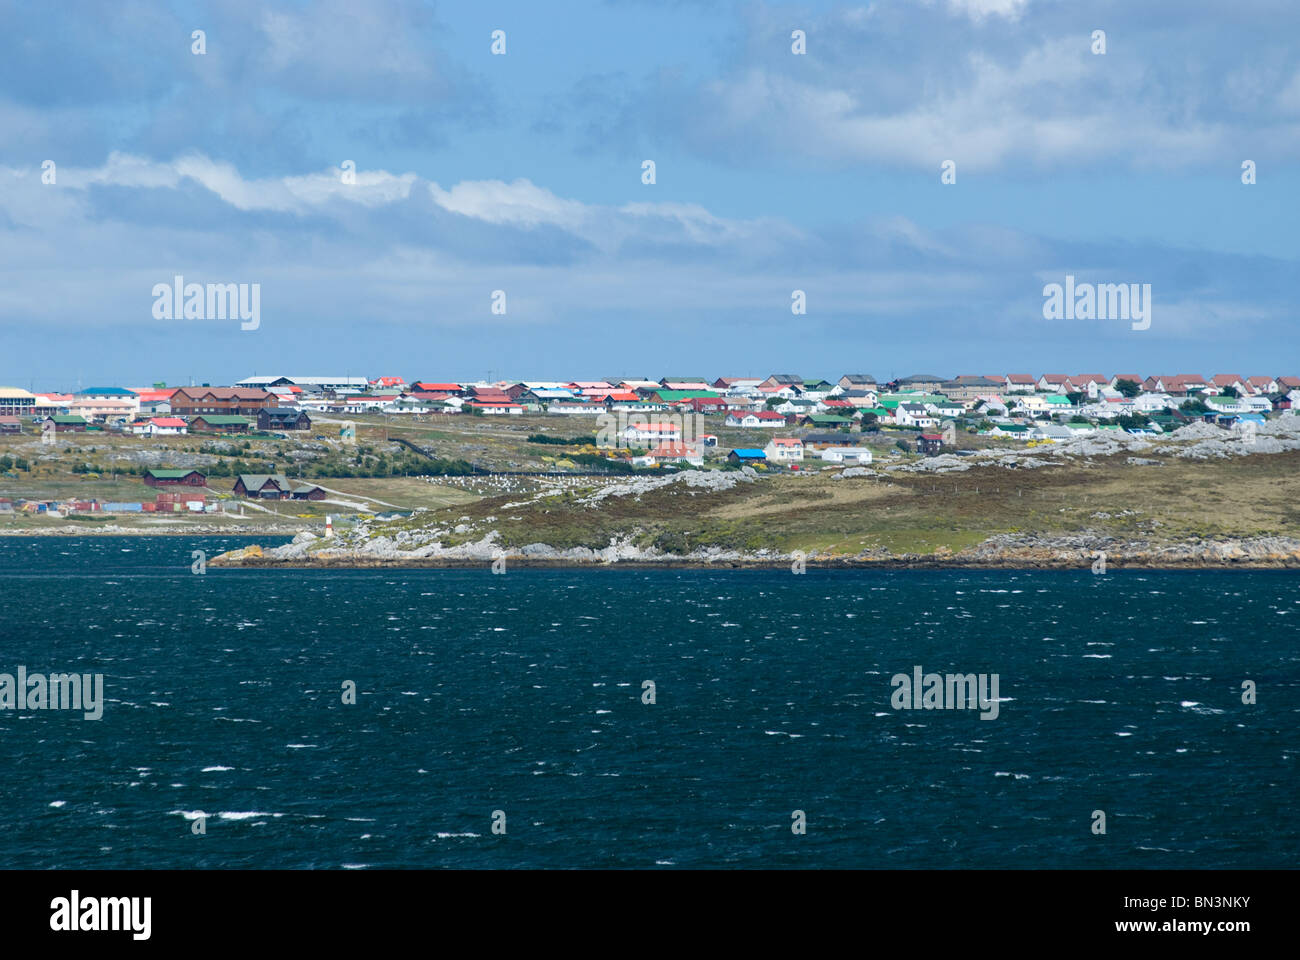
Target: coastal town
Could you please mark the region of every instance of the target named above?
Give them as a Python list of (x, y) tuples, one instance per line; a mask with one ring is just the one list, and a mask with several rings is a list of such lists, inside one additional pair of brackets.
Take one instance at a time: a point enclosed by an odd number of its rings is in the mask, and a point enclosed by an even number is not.
[[(676, 376), (648, 379), (459, 381), (379, 376), (252, 376), (228, 385), (95, 386), (62, 392), (0, 386), (0, 514), (239, 514), (283, 501), (341, 512), (383, 509), (330, 488), (321, 478), (419, 477), (490, 493), (492, 478), (590, 476), (751, 468), (767, 474), (830, 471), (933, 457), (968, 457), (987, 450), (1045, 448), (1089, 437), (1160, 437), (1195, 423), (1227, 438), (1249, 436), (1271, 421), (1292, 416), (1300, 401), (1300, 375), (1084, 374), (913, 375), (883, 382), (867, 374), (844, 374), (836, 380), (776, 373), (763, 378)], [(126, 475), (133, 491), (94, 497), (77, 488), (66, 497), (16, 492), (36, 460), (81, 480)], [(507, 459), (485, 457), (483, 445), (448, 443), (450, 425), (460, 423), (462, 437), (507, 436), (514, 444)], [(81, 450), (103, 451), (116, 442), (111, 463), (79, 459)], [(498, 490), (524, 488), (524, 480), (506, 479)]]

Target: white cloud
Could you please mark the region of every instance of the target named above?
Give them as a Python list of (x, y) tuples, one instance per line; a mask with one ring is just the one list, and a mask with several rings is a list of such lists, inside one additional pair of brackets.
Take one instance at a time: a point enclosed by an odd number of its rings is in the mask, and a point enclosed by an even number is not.
[(550, 191), (535, 185), (527, 179), (518, 179), (509, 184), (499, 180), (464, 181), (445, 191), (436, 183), (429, 183), (430, 193), (437, 204), (448, 211), (494, 224), (511, 224), (531, 227), (546, 224), (577, 230), (588, 218), (588, 207), (580, 202), (561, 199)]
[(301, 212), (326, 205), (335, 200), (346, 200), (370, 207), (386, 205), (407, 198), (417, 177), (412, 173), (396, 175), (383, 171), (355, 170), (355, 183), (346, 184), (342, 181), (341, 170), (286, 177), (248, 180), (232, 164), (215, 161), (201, 154), (190, 154), (169, 162), (159, 162), (136, 156), (114, 152), (102, 166), (94, 168), (57, 168), (57, 186), (78, 190), (99, 185), (141, 189), (176, 189), (184, 179), (193, 181), (216, 195), (229, 205), (243, 211)]
[(977, 22), (991, 16), (998, 16), (1013, 20), (1018, 19), (1030, 0), (948, 0), (948, 7), (955, 12), (964, 14)]

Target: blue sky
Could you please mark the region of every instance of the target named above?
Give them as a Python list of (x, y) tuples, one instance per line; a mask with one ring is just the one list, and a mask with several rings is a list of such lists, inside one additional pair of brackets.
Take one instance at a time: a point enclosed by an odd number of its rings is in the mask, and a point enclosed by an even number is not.
[[(224, 382), (257, 373), (398, 375), (428, 379), (702, 375), (1084, 372), (1295, 374), (1300, 164), (1300, 6), (1290, 2), (1179, 0), (1097, 3), (1044, 0), (880, 0), (864, 3), (431, 3), (337, 0), (315, 3), (70, 3), (51, 9), (0, 1), (0, 382), (48, 389), (95, 383)], [(1137, 332), (1124, 320), (1044, 321), (1042, 287), (1070, 275), (1096, 283), (1151, 283), (1152, 327)], [(155, 320), (152, 288), (178, 274), (195, 283), (260, 283), (261, 326), (247, 332), (232, 320)], [(807, 292), (808, 314), (791, 315), (793, 289)], [(493, 290), (506, 291), (506, 315), (490, 312)], [(805, 31), (807, 54), (791, 53), (792, 30)], [(1241, 183), (1242, 160), (1256, 163), (1256, 184)], [(506, 31), (506, 55), (490, 53), (496, 29)], [(1106, 31), (1106, 54), (1091, 52), (1093, 30)], [(656, 162), (656, 184), (641, 183), (643, 160)], [(193, 54), (191, 31), (204, 30), (206, 54)], [(941, 163), (956, 164), (956, 183), (940, 183)], [(343, 161), (355, 163), (356, 183), (342, 183)], [(55, 183), (41, 182), (44, 162), (54, 161)]]

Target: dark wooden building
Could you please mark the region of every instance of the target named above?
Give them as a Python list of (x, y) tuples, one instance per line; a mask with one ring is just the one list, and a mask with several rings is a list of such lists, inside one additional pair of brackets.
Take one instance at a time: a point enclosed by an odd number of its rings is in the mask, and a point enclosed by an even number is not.
[(266, 475), (241, 474), (237, 478), (232, 491), (239, 496), (257, 499), (289, 499), (292, 495), (291, 484), (284, 475), (276, 474)]
[(52, 422), (55, 432), (86, 432), (89, 423), (82, 417), (75, 415), (56, 415), (49, 418), (47, 422)]
[(248, 433), (252, 422), (243, 416), (206, 414), (192, 417), (189, 422), (189, 428), (192, 432)]
[(175, 486), (179, 485), (201, 487), (206, 485), (206, 475), (196, 470), (157, 470), (151, 469), (146, 471), (143, 480), (145, 484), (152, 487)]
[(312, 421), (305, 411), (289, 409), (263, 408), (257, 412), (257, 428), (262, 431), (309, 431), (312, 427)]
[(943, 437), (938, 434), (926, 434), (924, 433), (919, 435), (916, 441), (917, 452), (924, 454), (933, 454), (941, 452), (944, 445)]

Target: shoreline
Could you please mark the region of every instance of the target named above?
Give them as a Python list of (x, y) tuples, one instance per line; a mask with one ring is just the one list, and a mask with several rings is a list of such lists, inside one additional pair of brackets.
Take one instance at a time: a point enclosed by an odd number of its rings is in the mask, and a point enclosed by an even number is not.
[[(1011, 555), (991, 558), (967, 558), (908, 555), (884, 558), (810, 558), (805, 561), (805, 569), (830, 570), (1091, 570), (1091, 558), (1035, 558)], [(231, 559), (222, 554), (207, 560), (208, 566), (226, 569), (350, 570), (477, 569), (492, 566), (492, 559), (446, 558), (376, 559), (355, 558), (277, 559), (268, 557)], [(790, 570), (792, 561), (777, 559), (624, 559), (616, 561), (539, 558), (506, 555), (507, 569), (569, 569), (784, 570)], [(1248, 570), (1300, 571), (1300, 558), (1235, 558), (1219, 560), (1200, 558), (1150, 560), (1107, 556), (1107, 571)], [(176, 534), (144, 534), (122, 533), (117, 536), (180, 536)], [(210, 538), (231, 536), (227, 534), (189, 534), (190, 537)]]

